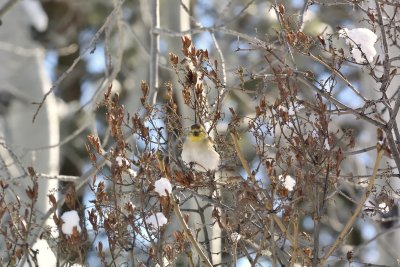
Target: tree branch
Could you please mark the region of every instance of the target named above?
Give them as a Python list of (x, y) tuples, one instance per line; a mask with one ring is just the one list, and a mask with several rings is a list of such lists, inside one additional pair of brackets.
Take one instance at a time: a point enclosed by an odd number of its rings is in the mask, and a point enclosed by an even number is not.
[(159, 51), (159, 44), (160, 38), (159, 33), (154, 30), (160, 28), (160, 19), (159, 0), (153, 0), (151, 8), (151, 24), (150, 47), (150, 80), (149, 84), (150, 88), (150, 96), (154, 105), (155, 105), (158, 92), (159, 81), (158, 78), (158, 73)]
[(172, 193), (171, 192), (170, 196), (173, 207), (174, 212), (178, 219), (185, 233), (193, 247), (199, 255), (203, 261), (205, 265), (211, 267), (213, 266), (205, 254), (200, 245), (195, 239), (184, 218), (180, 210), (179, 206), (176, 202)]
[(37, 109), (32, 118), (32, 122), (35, 122), (37, 116), (40, 110), (43, 106), (47, 98), (59, 85), (63, 80), (67, 78), (72, 71), (82, 59), (84, 55), (88, 53), (88, 52), (93, 53), (96, 48), (96, 44), (101, 35), (113, 20), (115, 15), (121, 7), (125, 0), (120, 0), (118, 4), (109, 15), (104, 23), (91, 40), (89, 44), (77, 58), (73, 62), (69, 68), (55, 81), (53, 85), (44, 95), (40, 103), (33, 103), (38, 105)]
[[(257, 186), (257, 182), (255, 177), (252, 173), (246, 160), (244, 157), (243, 153), (241, 152), (238, 140), (237, 135), (236, 133), (231, 133), (231, 136), (233, 140), (236, 151), (241, 162), (243, 167), (245, 170), (254, 186)], [(275, 222), (286, 237), (292, 244), (293, 240), (293, 239), (288, 231), (278, 216), (274, 213), (272, 215)], [(268, 210), (272, 210), (274, 208), (267, 202), (269, 201), (264, 201), (265, 205)], [(261, 200), (262, 198), (258, 192), (257, 193), (257, 197)], [(268, 192), (266, 192), (268, 198), (270, 199)]]
[(374, 167), (373, 172), (364, 195), (360, 200), (357, 207), (341, 232), (334, 243), (330, 248), (326, 254), (322, 257), (318, 265), (319, 266), (324, 266), (327, 260), (337, 248), (344, 240), (345, 236), (346, 236), (358, 217), (360, 213), (374, 186), (377, 173), (380, 162), (384, 152), (384, 150), (381, 145), (377, 144), (377, 154)]

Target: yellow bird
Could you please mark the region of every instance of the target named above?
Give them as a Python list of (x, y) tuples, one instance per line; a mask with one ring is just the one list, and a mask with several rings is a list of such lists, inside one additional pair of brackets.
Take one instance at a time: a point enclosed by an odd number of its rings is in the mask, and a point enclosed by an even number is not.
[(181, 155), (184, 162), (188, 167), (193, 166), (194, 170), (201, 172), (205, 172), (209, 170), (216, 170), (220, 163), (220, 156), (215, 150), (213, 141), (207, 134), (204, 127), (199, 124), (193, 124), (183, 144), (182, 154)]

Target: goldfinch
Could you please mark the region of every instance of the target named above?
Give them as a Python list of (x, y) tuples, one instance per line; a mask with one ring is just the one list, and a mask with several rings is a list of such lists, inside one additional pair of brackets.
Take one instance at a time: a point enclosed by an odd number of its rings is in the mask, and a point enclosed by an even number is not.
[(213, 142), (211, 138), (207, 134), (204, 127), (199, 124), (195, 124), (191, 126), (190, 131), (185, 140), (183, 144), (182, 152), (181, 156), (184, 163), (189, 167), (193, 167), (197, 171), (201, 172), (205, 172), (209, 170), (216, 170), (220, 163), (220, 156), (215, 150)]

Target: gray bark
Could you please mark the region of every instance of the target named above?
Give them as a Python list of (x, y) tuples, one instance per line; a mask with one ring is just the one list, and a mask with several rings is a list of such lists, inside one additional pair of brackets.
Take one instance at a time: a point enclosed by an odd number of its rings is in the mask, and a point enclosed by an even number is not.
[[(58, 143), (59, 139), (58, 119), (54, 96), (50, 95), (47, 99), (35, 122), (31, 123), (36, 107), (32, 102), (40, 102), (45, 92), (52, 86), (44, 70), (44, 50), (31, 39), (30, 27), (31, 23), (25, 11), (18, 2), (2, 18), (2, 24), (0, 28), (0, 58), (3, 66), (0, 75), (0, 142), (5, 145), (0, 145), (0, 171), (1, 179), (9, 185), (5, 198), (8, 205), (14, 205), (17, 195), (23, 204), (21, 210), (23, 212), (29, 200), (25, 191), (28, 186), (32, 187), (32, 182), (26, 171), (27, 166), (32, 166), (37, 173), (58, 174), (59, 154), (59, 148), (45, 149), (37, 149)], [(49, 190), (57, 188), (57, 181), (39, 177), (39, 194), (35, 209), (34, 224), (42, 226), (43, 222), (41, 216), (49, 209), (48, 198)], [(41, 231), (41, 227), (36, 227), (30, 233), (27, 241), (29, 245), (33, 245)], [(0, 240), (0, 256), (5, 256), (4, 240)], [(1, 223), (7, 223), (7, 215)], [(43, 252), (40, 256), (47, 256)]]

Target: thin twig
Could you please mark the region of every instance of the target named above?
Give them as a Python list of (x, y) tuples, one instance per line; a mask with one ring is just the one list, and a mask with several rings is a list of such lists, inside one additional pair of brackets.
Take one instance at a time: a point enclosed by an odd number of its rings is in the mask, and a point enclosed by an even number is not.
[(41, 173), (39, 173), (38, 176), (40, 178), (50, 179), (54, 179), (59, 181), (68, 182), (73, 182), (81, 178), (80, 177), (80, 176), (62, 175), (52, 175)]
[(254, 36), (253, 36), (230, 29), (223, 27), (197, 27), (199, 28), (194, 28), (189, 30), (183, 31), (175, 31), (165, 28), (158, 28), (154, 30), (157, 33), (171, 36), (175, 37), (179, 37), (187, 35), (193, 35), (205, 32), (217, 32), (228, 35), (243, 39), (249, 42), (249, 44), (263, 48), (271, 49), (270, 43), (265, 42), (258, 38)]
[(376, 146), (371, 146), (369, 147), (368, 147), (357, 150), (345, 152), (343, 153), (345, 157), (353, 155), (356, 155), (370, 151), (376, 148)]
[(319, 57), (316, 56), (310, 53), (311, 54), (309, 54), (311, 58), (320, 63), (328, 69), (333, 73), (339, 76), (352, 91), (365, 102), (368, 102), (368, 98), (367, 100), (353, 85), (340, 71), (335, 68), (334, 68), (327, 63)]
[(44, 95), (40, 103), (33, 103), (38, 105), (31, 122), (35, 122), (37, 116), (47, 98), (60, 84), (63, 80), (67, 78), (72, 71), (82, 59), (88, 52), (92, 53), (96, 48), (96, 44), (101, 35), (113, 20), (119, 8), (121, 7), (125, 0), (120, 0), (119, 5), (115, 7), (113, 11), (109, 15), (106, 19), (104, 23), (91, 40), (89, 44), (77, 58), (73, 62), (67, 70), (55, 81), (53, 85)]
[(81, 125), (81, 126), (68, 136), (63, 139), (56, 144), (34, 148), (30, 148), (25, 150), (27, 152), (35, 151), (46, 150), (58, 147), (60, 147), (68, 143), (73, 140), (80, 134), (84, 131), (90, 126), (90, 121), (89, 123), (85, 123)]
[(243, 153), (241, 151), (237, 135), (236, 133), (231, 133), (232, 140), (233, 140), (236, 151), (239, 158), (241, 162), (242, 166), (246, 172), (249, 178), (254, 185), (257, 185), (257, 182), (255, 177), (252, 173), (249, 166), (247, 161), (244, 157)]
[[(319, 190), (320, 190), (319, 186), (314, 185), (315, 203), (315, 211), (316, 215), (314, 221), (314, 232), (313, 237), (314, 241), (313, 248), (314, 253), (313, 257), (312, 266), (316, 267), (318, 263), (319, 251), (319, 240), (320, 236), (321, 220), (321, 214), (319, 213), (320, 209), (320, 203)], [(314, 183), (318, 184), (317, 182)]]
[(371, 192), (375, 183), (375, 181), (379, 165), (384, 152), (384, 150), (379, 144), (376, 150), (378, 150), (372, 175), (370, 179), (365, 193), (358, 203), (358, 205), (352, 215), (349, 219), (334, 243), (327, 252), (321, 259), (318, 266), (324, 266), (326, 261), (343, 241), (346, 236), (348, 232), (355, 222)]
[(380, 29), (381, 34), (381, 38), (385, 56), (383, 63), (384, 70), (383, 74), (381, 78), (381, 86), (379, 90), (382, 92), (385, 92), (390, 82), (389, 75), (390, 77), (390, 65), (389, 52), (386, 34), (384, 27), (384, 23), (380, 5), (377, 0), (375, 0), (376, 7), (378, 20), (378, 24)]
[[(254, 186), (257, 186), (257, 182), (255, 177), (252, 173), (250, 169), (246, 159), (244, 157), (243, 153), (241, 152), (238, 140), (237, 134), (232, 132), (231, 136), (233, 140), (236, 151), (244, 169), (245, 170)], [(278, 216), (274, 213), (273, 212), (272, 216), (275, 222), (286, 237), (291, 243), (293, 240), (288, 230), (284, 225)], [(265, 205), (268, 210), (272, 210), (274, 208), (267, 202), (269, 201), (264, 201)], [(257, 195), (259, 199), (263, 199), (259, 197), (261, 196), (260, 195), (257, 191)], [(268, 192), (265, 192), (268, 198), (270, 199)]]
[(324, 91), (322, 87), (321, 89), (317, 87), (317, 86), (307, 79), (302, 77), (297, 77), (298, 80), (307, 85), (312, 89), (318, 93), (319, 93), (325, 98), (335, 105), (336, 105), (341, 108), (346, 110), (356, 117), (366, 121), (380, 128), (385, 128), (384, 124), (374, 119), (369, 117), (361, 112), (358, 112), (344, 104), (332, 96), (332, 95), (325, 91)]
[(208, 205), (201, 207), (197, 197), (194, 197), (194, 199), (198, 208), (197, 207), (196, 212), (198, 212), (199, 216), (200, 217), (203, 230), (204, 238), (204, 243), (205, 245), (206, 243), (208, 256), (212, 263), (212, 253), (210, 239), (208, 234), (207, 227), (206, 218), (204, 212)]
[(173, 196), (173, 194), (170, 194), (171, 203), (173, 207), (174, 212), (178, 219), (186, 235), (193, 247), (199, 255), (203, 261), (205, 265), (211, 267), (213, 266), (205, 254), (200, 245), (195, 239), (184, 218), (183, 217), (182, 213), (181, 213), (179, 205), (177, 204)]
[(291, 258), (290, 267), (294, 267), (296, 263), (298, 246), (298, 238), (299, 230), (298, 217), (296, 214), (296, 216), (293, 223), (293, 239), (292, 250), (292, 254)]
[(309, 6), (309, 2), (311, 1), (307, 0), (304, 4), (302, 9), (300, 13), (300, 21), (299, 25), (300, 23), (299, 31), (302, 32), (304, 28), (305, 22), (304, 20), (305, 16), (306, 13)]
[(319, 187), (316, 187), (316, 217), (314, 231), (314, 254), (312, 264), (313, 266), (317, 266), (318, 262), (319, 252), (319, 240), (320, 236), (321, 220), (322, 217), (324, 212), (327, 196), (328, 184), (330, 166), (328, 162), (328, 164), (325, 176), (323, 192), (322, 201), (320, 205), (319, 189), (320, 191)]
[(392, 130), (390, 129), (385, 129), (385, 133), (388, 141), (388, 145), (391, 150), (392, 153), (390, 154), (392, 155), (395, 162), (397, 168), (400, 170), (400, 154), (397, 148), (397, 145), (394, 139)]
[[(215, 36), (214, 32), (210, 32), (215, 47), (220, 59), (221, 71), (221, 77), (220, 75), (222, 82), (222, 87), (218, 92), (219, 97), (217, 98), (221, 100), (221, 98), (224, 93), (226, 87), (227, 81), (226, 71), (225, 58), (220, 47), (218, 42)], [(219, 110), (220, 107), (216, 106), (216, 110)], [(218, 101), (220, 104), (221, 106), (221, 101)]]
[(160, 35), (154, 30), (160, 28), (160, 17), (159, 0), (153, 0), (151, 7), (151, 24), (150, 47), (150, 81), (149, 83), (151, 92), (150, 95), (153, 104), (155, 105), (158, 92), (159, 83), (158, 76), (159, 49)]
[[(246, 10), (248, 10), (251, 5), (256, 1), (254, 0), (250, 0), (250, 1), (246, 3), (238, 13), (234, 16), (230, 16), (228, 20), (220, 24), (225, 25), (227, 25), (233, 23), (231, 22), (236, 22), (244, 15)], [(226, 9), (222, 12), (221, 12), (218, 18), (222, 17), (221, 13), (222, 14), (231, 14), (231, 11), (227, 11)]]
[(236, 267), (237, 265), (237, 250), (238, 240), (233, 240), (232, 253), (232, 257), (233, 267)]
[[(88, 180), (94, 175), (108, 162), (107, 155), (114, 149), (115, 149), (116, 144), (114, 144), (107, 152), (103, 152), (103, 153), (94, 166), (93, 166), (87, 171), (78, 178), (79, 179), (74, 180), (75, 190), (77, 191), (87, 184)], [(57, 208), (62, 208), (60, 207), (64, 204), (66, 195), (62, 194), (57, 201)], [(47, 213), (42, 216), (43, 223), (53, 214), (54, 210), (55, 209), (50, 209)], [(125, 141), (130, 140), (128, 139), (132, 138), (132, 134), (129, 131), (124, 134), (125, 137)]]

